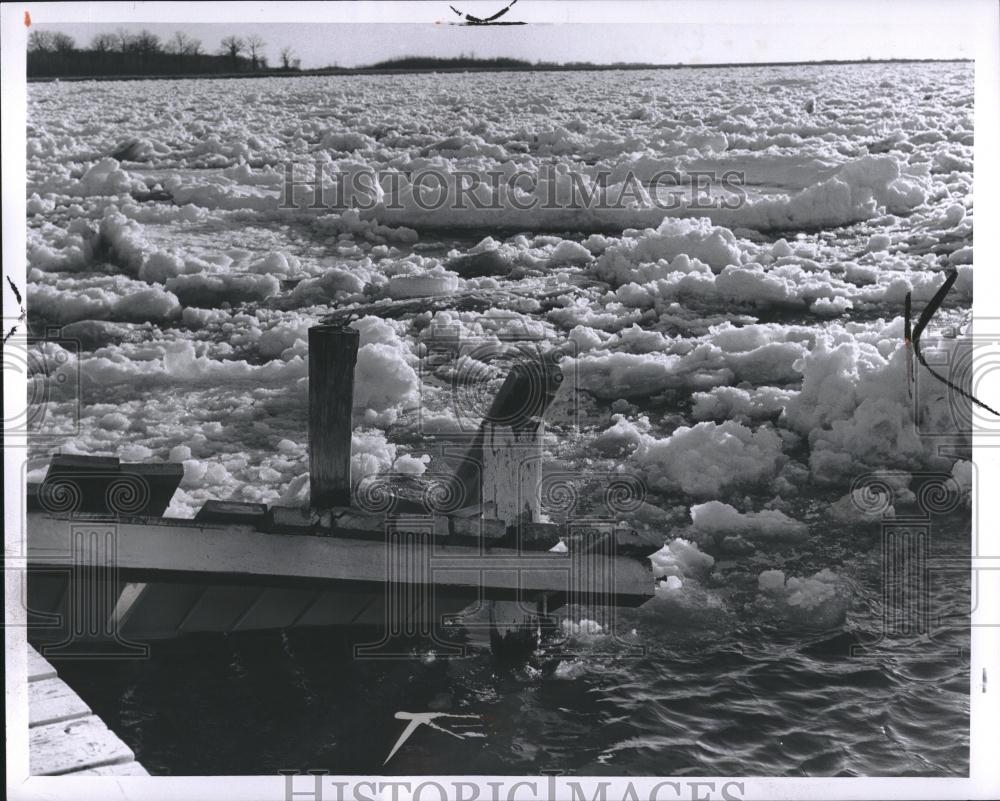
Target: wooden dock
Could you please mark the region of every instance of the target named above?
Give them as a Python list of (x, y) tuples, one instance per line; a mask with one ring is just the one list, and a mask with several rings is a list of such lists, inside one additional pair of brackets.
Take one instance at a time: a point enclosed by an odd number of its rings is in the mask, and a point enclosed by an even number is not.
[(123, 775), (144, 776), (149, 774), (135, 759), (133, 751), (114, 734), (67, 684), (58, 678), (56, 669), (28, 644), (29, 746), (30, 774), (40, 776), (63, 775)]
[(636, 607), (653, 597), (653, 581), (647, 563), (618, 555), (618, 543), (637, 536), (613, 517), (546, 522), (541, 499), (544, 415), (563, 382), (557, 354), (527, 347), (516, 359), (476, 431), (461, 434), (451, 449), (461, 457), (420, 488), (388, 474), (356, 486), (351, 475), (353, 379), (359, 336), (355, 329), (323, 325), (309, 329), (310, 507), (298, 508), (209, 499), (191, 521), (162, 517), (184, 473), (180, 464), (125, 464), (115, 457), (55, 454), (42, 484), (28, 484), (28, 603), (37, 623), (30, 633), (33, 642), (99, 656), (109, 647), (139, 656), (148, 642), (192, 634), (303, 627), (380, 625), (429, 635), (480, 603), (511, 603), (527, 614), (544, 608), (546, 615), (564, 606)]
[[(350, 462), (357, 331), (334, 326), (310, 328), (310, 507), (295, 508), (209, 499), (192, 521), (162, 517), (184, 473), (181, 464), (125, 464), (115, 457), (55, 455), (43, 482), (27, 484), (29, 638), (51, 658), (143, 658), (153, 641), (196, 634), (334, 626), (383, 628), (382, 640), (355, 643), (356, 653), (377, 658), (411, 658), (410, 649), (395, 642), (417, 635), (433, 639), (442, 653), (465, 653), (453, 641), (438, 638), (442, 628), (488, 602), (492, 635), (496, 603), (514, 607), (515, 623), (526, 614), (548, 615), (563, 606), (638, 607), (654, 595), (648, 565), (617, 553), (622, 537), (636, 536), (613, 517), (546, 522), (541, 497), (544, 415), (563, 377), (552, 354), (532, 354), (513, 366), (476, 432), (466, 440), (458, 468), (439, 476), (444, 492), (430, 492), (380, 475), (373, 488), (352, 482)], [(133, 753), (56, 674), (51, 664), (29, 645), (29, 758), (31, 775), (148, 775)]]

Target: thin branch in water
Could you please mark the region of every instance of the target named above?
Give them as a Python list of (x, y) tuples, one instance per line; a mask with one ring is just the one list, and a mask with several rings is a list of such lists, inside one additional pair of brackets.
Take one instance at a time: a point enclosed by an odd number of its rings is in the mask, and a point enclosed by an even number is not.
[(932, 298), (921, 314), (910, 336), (910, 322), (911, 296), (908, 292), (905, 299), (905, 315), (904, 328), (907, 345), (912, 342), (913, 351), (919, 363), (933, 376), (957, 393), (994, 415), (1000, 417), (999, 412), (977, 398), (971, 393), (953, 383), (949, 379), (935, 371), (926, 361), (920, 349), (920, 337), (933, 316), (941, 306), (945, 298), (957, 280), (959, 273), (955, 270), (950, 270), (945, 281)]
[(17, 323), (10, 329), (4, 337), (3, 344), (6, 345), (8, 341), (17, 331), (20, 324), (23, 323), (26, 317), (26, 311), (24, 307), (22, 297), (18, 288), (9, 275), (6, 276), (9, 285), (14, 295), (20, 311), (17, 319)]

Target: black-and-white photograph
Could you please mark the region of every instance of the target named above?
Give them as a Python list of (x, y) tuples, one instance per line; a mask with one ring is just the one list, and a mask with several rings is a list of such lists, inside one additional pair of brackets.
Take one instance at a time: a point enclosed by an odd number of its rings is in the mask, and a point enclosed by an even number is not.
[[(975, 703), (991, 703), (997, 652), (973, 644), (999, 627), (986, 507), (994, 467), (982, 449), (1000, 429), (1000, 383), (991, 376), (1000, 328), (982, 266), (990, 225), (973, 250), (974, 182), (984, 203), (996, 174), (996, 96), (981, 110), (981, 82), (997, 78), (997, 63), (976, 57), (998, 10), (988, 3), (851, 6), (731, 2), (709, 19), (700, 3), (421, 2), (417, 3), (241, 4), (10, 4), (4, 10), (4, 116), (4, 168), (4, 381), (27, 395), (5, 417), (6, 544), (7, 666), (19, 665), (19, 690), (8, 682), (8, 763), (26, 771), (7, 795), (28, 798), (37, 776), (62, 779), (161, 777), (270, 777), (266, 798), (646, 799), (755, 799), (780, 791), (745, 777), (828, 779), (815, 796), (835, 797), (841, 779), (965, 779), (916, 794), (992, 797), (975, 763)], [(887, 785), (851, 797), (911, 797)], [(214, 797), (245, 798), (235, 780)]]

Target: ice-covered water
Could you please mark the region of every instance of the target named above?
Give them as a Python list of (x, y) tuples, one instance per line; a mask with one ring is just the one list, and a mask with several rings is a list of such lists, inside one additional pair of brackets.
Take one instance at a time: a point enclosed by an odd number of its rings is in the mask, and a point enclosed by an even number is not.
[[(468, 752), (456, 741), (400, 756), (397, 772), (566, 770), (619, 772), (961, 773), (967, 764), (967, 585), (931, 584), (931, 639), (900, 641), (870, 657), (847, 656), (848, 645), (870, 641), (882, 625), (880, 523), (934, 511), (931, 559), (967, 553), (972, 487), (967, 411), (919, 367), (915, 389), (908, 389), (902, 313), (908, 291), (918, 310), (954, 268), (959, 281), (923, 344), (939, 361), (954, 357), (972, 302), (972, 66), (943, 63), (609, 72), (31, 84), (28, 135), (28, 310), (33, 331), (61, 328), (38, 352), (32, 397), (47, 404), (42, 434), (32, 445), (31, 478), (40, 478), (52, 450), (184, 462), (185, 478), (168, 514), (189, 518), (206, 498), (306, 503), (306, 330), (334, 310), (360, 309), (353, 475), (440, 470), (435, 437), (466, 425), (469, 410), (454, 406), (453, 375), (479, 376), (487, 398), (503, 376), (486, 359), (524, 342), (561, 351), (566, 379), (553, 407), (545, 449), (549, 476), (574, 476), (583, 514), (593, 486), (624, 470), (646, 487), (646, 500), (625, 515), (656, 552), (657, 597), (623, 628), (646, 649), (645, 657), (565, 661), (554, 675), (493, 677), (486, 656), (461, 663), (375, 668), (336, 660), (327, 639), (263, 637), (201, 644), (197, 653), (167, 648), (143, 668), (121, 666), (97, 676), (80, 665), (77, 678), (153, 770), (231, 772), (288, 767), (372, 768), (382, 757), (362, 751), (359, 726), (390, 741), (391, 712), (433, 703), (491, 715), (493, 740)], [(619, 208), (523, 210), (516, 191), (489, 197), (494, 208), (422, 209), (411, 179), (427, 168), (449, 175), (524, 172), (555, 192), (606, 169), (614, 182), (636, 175), (639, 194)], [(340, 173), (377, 171), (395, 191), (366, 212), (308, 209), (310, 189), (297, 187), (298, 209), (280, 208), (286, 163), (305, 181), (317, 161)], [(680, 175), (682, 197), (698, 171), (742, 172), (745, 200), (736, 207), (657, 209), (641, 189), (661, 169)], [(196, 720), (168, 701), (182, 691), (201, 698)], [(879, 482), (851, 492), (855, 481), (874, 472)], [(462, 356), (455, 338), (481, 350)]]

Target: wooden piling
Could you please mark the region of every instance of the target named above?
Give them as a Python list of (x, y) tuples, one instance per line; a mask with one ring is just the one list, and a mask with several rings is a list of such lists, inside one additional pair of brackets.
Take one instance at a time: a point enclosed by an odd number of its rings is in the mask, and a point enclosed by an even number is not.
[(562, 374), (553, 358), (537, 354), (514, 365), (484, 418), (477, 433), (456, 472), (462, 487), (466, 507), (479, 505), (483, 514), (503, 520), (509, 525), (539, 520), (541, 511), (542, 441), (544, 430), (543, 414), (549, 406), (562, 379)]
[(315, 508), (349, 505), (351, 500), (351, 475), (350, 471), (354, 374), (359, 344), (359, 332), (352, 328), (320, 325), (310, 328), (308, 334), (309, 356), (309, 434), (311, 505)]

